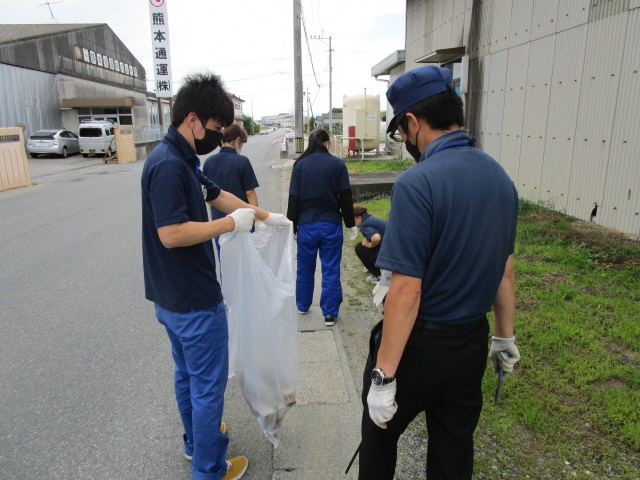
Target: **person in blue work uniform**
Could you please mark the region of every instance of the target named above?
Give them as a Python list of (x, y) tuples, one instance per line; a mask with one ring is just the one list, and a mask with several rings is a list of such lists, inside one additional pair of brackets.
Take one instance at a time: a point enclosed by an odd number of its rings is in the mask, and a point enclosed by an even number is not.
[[(257, 207), (258, 201), (256, 190), (259, 184), (251, 164), (248, 158), (240, 154), (243, 145), (247, 143), (248, 136), (243, 127), (237, 124), (224, 128), (222, 140), (223, 145), (219, 152), (207, 158), (203, 165), (203, 173), (223, 190), (233, 194), (245, 202)], [(212, 207), (211, 209), (212, 219), (223, 218), (226, 214)]]
[[(203, 165), (202, 171), (207, 177), (222, 189), (234, 195), (250, 205), (258, 207), (258, 198), (255, 190), (259, 185), (252, 166), (248, 158), (240, 154), (242, 147), (248, 141), (248, 136), (243, 127), (237, 124), (232, 124), (224, 129), (222, 139), (223, 145), (219, 152), (207, 158)], [(211, 219), (216, 219), (224, 217), (225, 213), (211, 207)], [(217, 237), (215, 241), (219, 253), (220, 249)]]
[(357, 234), (353, 212), (352, 193), (347, 170), (344, 161), (330, 154), (328, 150), (330, 143), (329, 134), (321, 128), (310, 133), (308, 147), (295, 162), (291, 175), (287, 216), (293, 223), (298, 245), (297, 263), (296, 302), (300, 314), (308, 313), (313, 296), (316, 261), (319, 252), (322, 269), (322, 289), (320, 304), (326, 327), (335, 325), (343, 297), (340, 276), (340, 267), (343, 241), (342, 220), (350, 230), (349, 237), (352, 241)]
[(392, 272), (381, 329), (372, 330), (371, 351), (365, 368), (363, 390), (362, 443), (360, 449), (359, 478), (363, 480), (393, 479), (396, 465), (398, 438), (418, 413), (425, 412), (428, 435), (426, 475), (429, 480), (462, 480), (472, 478), (474, 457), (473, 436), (482, 408), (481, 383), (487, 360), (489, 327), (485, 313), (493, 309), (495, 320), (489, 355), (495, 368), (509, 375), (520, 358), (514, 335), (515, 295), (513, 261), (518, 199), (514, 185), (503, 169), (494, 159), (474, 146), (474, 141), (462, 127), (464, 122), (462, 101), (451, 87), (451, 70), (427, 65), (402, 74), (388, 89), (387, 98), (395, 113), (387, 132), (399, 131), (407, 149), (419, 163), (400, 175), (393, 186), (388, 224), (376, 266)]
[(364, 207), (356, 204), (354, 211), (355, 222), (364, 237), (362, 241), (355, 245), (355, 252), (358, 257), (371, 275), (366, 279), (371, 283), (378, 282), (382, 271), (375, 265), (377, 258), (385, 232), (387, 223), (385, 220), (370, 215)]
[[(230, 124), (234, 117), (233, 105), (221, 83), (214, 75), (198, 74), (188, 76), (176, 96), (172, 112), (172, 123), (162, 141), (148, 156), (141, 176), (142, 208), (142, 238), (145, 297), (154, 303), (157, 318), (167, 331), (175, 364), (174, 383), (176, 398), (184, 429), (184, 455), (190, 460), (193, 480), (228, 480), (241, 478), (248, 467), (247, 457), (241, 457), (225, 460), (229, 440), (224, 433), (226, 427), (222, 421), (224, 397), (228, 373), (228, 327), (220, 286), (216, 280), (212, 238), (229, 231), (250, 231), (256, 218), (274, 226), (291, 225), (284, 215), (271, 213), (250, 205), (218, 187), (201, 172), (197, 155), (207, 155), (221, 144), (222, 128)], [(228, 215), (209, 222), (205, 202)]]

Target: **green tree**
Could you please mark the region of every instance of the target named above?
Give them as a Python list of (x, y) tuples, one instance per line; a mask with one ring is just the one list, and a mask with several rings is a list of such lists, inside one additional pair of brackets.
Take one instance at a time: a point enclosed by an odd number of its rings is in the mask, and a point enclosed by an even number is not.
[(254, 121), (252, 117), (245, 114), (243, 116), (243, 126), (249, 135), (251, 135), (260, 131), (260, 127)]

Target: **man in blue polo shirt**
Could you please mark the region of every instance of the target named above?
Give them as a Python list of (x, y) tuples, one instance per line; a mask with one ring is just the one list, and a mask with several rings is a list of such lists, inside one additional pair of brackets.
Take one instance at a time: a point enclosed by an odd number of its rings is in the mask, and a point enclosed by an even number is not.
[[(248, 467), (248, 459), (240, 456), (225, 462), (228, 443), (222, 418), (223, 404), (228, 372), (228, 332), (225, 308), (219, 284), (216, 280), (214, 257), (211, 239), (225, 232), (251, 230), (255, 218), (273, 226), (285, 226), (291, 223), (281, 214), (273, 214), (247, 204), (214, 184), (200, 171), (198, 155), (206, 155), (220, 145), (222, 127), (233, 123), (234, 107), (220, 81), (214, 75), (195, 75), (188, 77), (176, 96), (172, 113), (172, 124), (162, 141), (146, 159), (141, 180), (143, 262), (146, 298), (154, 303), (157, 319), (165, 327), (171, 343), (175, 365), (174, 382), (176, 398), (184, 429), (184, 454), (190, 461), (194, 480), (228, 480), (241, 478)], [(229, 215), (214, 221), (209, 221), (204, 201)]]
[(410, 422), (421, 412), (425, 412), (428, 432), (427, 473), (428, 479), (471, 479), (473, 468), (473, 435), (482, 407), (481, 383), (487, 360), (488, 326), (486, 313), (493, 309), (495, 320), (490, 357), (495, 368), (509, 375), (520, 357), (514, 338), (515, 305), (513, 259), (518, 203), (517, 192), (503, 168), (492, 158), (474, 146), (474, 141), (461, 127), (464, 122), (462, 101), (451, 87), (451, 70), (428, 65), (403, 74), (388, 88), (387, 97), (396, 114), (389, 124), (389, 133), (398, 129), (407, 149), (419, 163), (398, 177), (393, 187), (388, 225), (376, 266), (393, 272), (385, 305), (382, 334), (374, 336), (365, 372), (359, 478), (364, 480), (393, 479), (396, 463), (397, 440)]

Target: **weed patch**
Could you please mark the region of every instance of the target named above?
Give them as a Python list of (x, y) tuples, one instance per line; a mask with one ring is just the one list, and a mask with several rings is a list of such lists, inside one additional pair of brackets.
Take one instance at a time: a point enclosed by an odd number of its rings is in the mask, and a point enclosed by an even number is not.
[[(493, 404), (497, 378), (489, 363), (483, 382), (484, 408), (476, 434), (476, 464), (474, 479), (519, 478), (551, 479), (564, 478), (615, 478), (637, 480), (640, 469), (640, 242), (623, 234), (572, 218), (523, 201), (519, 214), (515, 256), (516, 284), (516, 337), (522, 357), (513, 375), (506, 378), (499, 407)], [(362, 203), (375, 216), (387, 219), (389, 208), (388, 198)], [(423, 421), (419, 417), (410, 428), (412, 435), (422, 438), (427, 433)], [(352, 283), (357, 295), (371, 295), (363, 276)], [(499, 473), (501, 466), (511, 465), (506, 471), (517, 477), (505, 477)]]

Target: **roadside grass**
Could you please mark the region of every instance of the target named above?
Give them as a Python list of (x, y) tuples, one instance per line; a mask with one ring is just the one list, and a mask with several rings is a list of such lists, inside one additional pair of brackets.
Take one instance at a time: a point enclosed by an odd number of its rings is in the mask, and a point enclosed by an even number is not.
[[(494, 405), (496, 378), (489, 361), (483, 382), (484, 408), (476, 434), (476, 458), (475, 479), (504, 478), (499, 474), (501, 465), (516, 466), (521, 478), (614, 478), (638, 480), (640, 468), (640, 242), (613, 231), (554, 212), (523, 201), (519, 216), (515, 255), (516, 283), (516, 337), (522, 357), (513, 374), (505, 379), (499, 407)], [(361, 204), (373, 215), (386, 219), (389, 211), (389, 198)], [(426, 431), (422, 419), (417, 419), (410, 428)]]
[(372, 160), (344, 160), (349, 173), (368, 173), (377, 172), (400, 171), (406, 170), (416, 163), (411, 160), (396, 158), (388, 161)]

